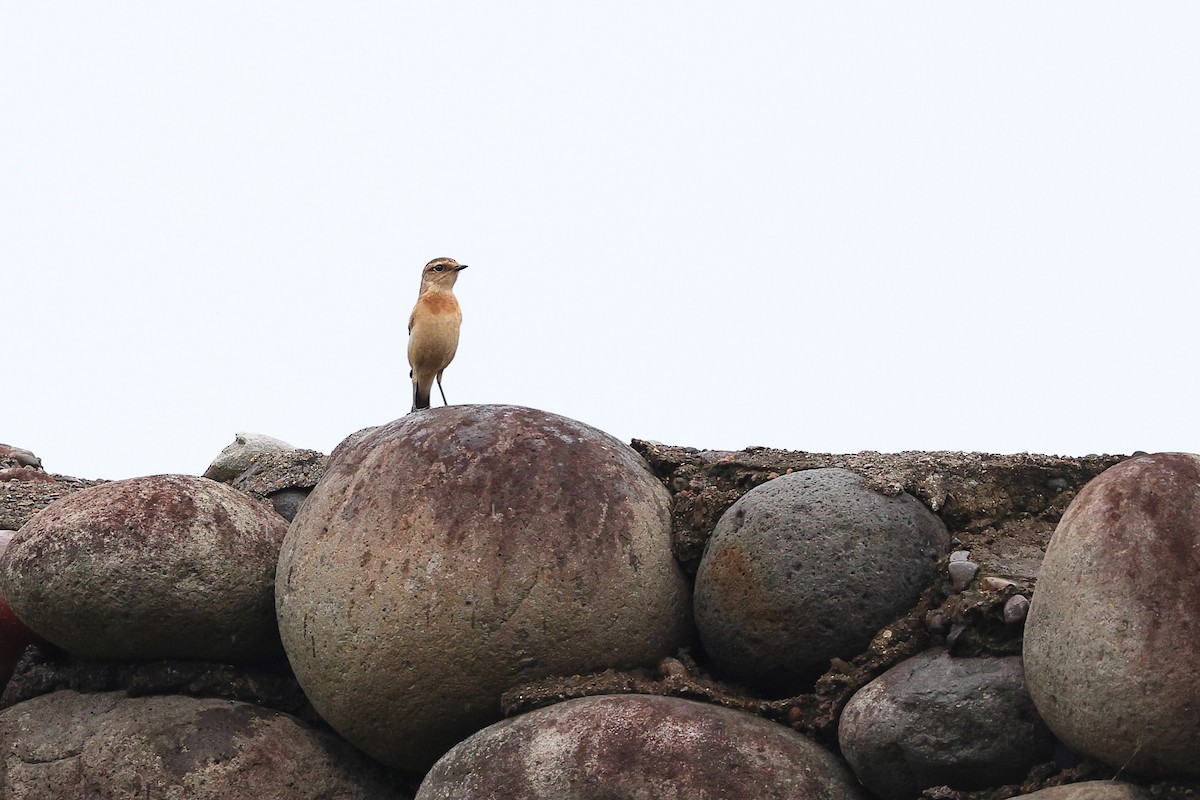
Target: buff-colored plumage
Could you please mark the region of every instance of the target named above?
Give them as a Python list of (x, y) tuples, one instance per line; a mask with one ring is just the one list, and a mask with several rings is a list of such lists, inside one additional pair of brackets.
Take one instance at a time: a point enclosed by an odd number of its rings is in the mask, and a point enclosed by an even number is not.
[(452, 290), (459, 272), (467, 267), (449, 258), (436, 258), (423, 267), (419, 297), (410, 317), (408, 352), (413, 388), (413, 410), (429, 408), (432, 385), (436, 380), (444, 405), (446, 400), (441, 383), (442, 373), (454, 358), (457, 348), (462, 317), (460, 307)]

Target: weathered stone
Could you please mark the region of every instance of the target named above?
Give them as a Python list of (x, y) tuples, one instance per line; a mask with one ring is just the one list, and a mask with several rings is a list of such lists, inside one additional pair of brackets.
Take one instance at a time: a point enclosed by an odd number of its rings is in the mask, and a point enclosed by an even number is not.
[(314, 724), (322, 724), (295, 679), (285, 659), (257, 664), (236, 664), (191, 660), (118, 661), (77, 657), (40, 640), (21, 653), (12, 676), (0, 697), (0, 710), (39, 696), (66, 689), (86, 693), (121, 691), (131, 696), (180, 695), (242, 701), (285, 712)]
[(384, 763), (422, 771), (457, 741), (500, 718), (500, 695), (510, 687), (546, 676), (653, 663), (688, 641), (687, 582), (670, 552), (668, 498), (633, 450), (594, 428), (556, 415), (514, 406), (452, 406), (414, 413), (340, 446), (289, 530), (279, 561), (277, 604), (282, 638), (297, 676), (318, 711), (346, 738)]
[(404, 796), (380, 769), (333, 736), (313, 730), (290, 716), (243, 703), (176, 696), (131, 698), (121, 693), (86, 694), (64, 691), (29, 700), (0, 713), (0, 797), (75, 800), (86, 797), (137, 798), (293, 800), (332, 798), (399, 799)]
[(1200, 456), (1178, 452), (1138, 456), (1108, 470), (1088, 484), (1069, 507), (1050, 542), (1025, 626), (1024, 658), (1030, 692), (1047, 724), (1072, 750), (1146, 776), (1200, 776), (1200, 729), (1195, 711), (1200, 707), (1200, 515)]
[(1014, 624), (1022, 621), (1027, 618), (1028, 610), (1030, 604), (1028, 599), (1018, 594), (1011, 597), (1005, 604), (1003, 610), (1003, 618), (1006, 624)]
[[(36, 640), (36, 635), (15, 616), (2, 591), (0, 591), (0, 692), (4, 689), (24, 648)], [(0, 530), (0, 558), (17, 531)]]
[(633, 444), (672, 493), (673, 539), (677, 557), (694, 569), (721, 514), (750, 489), (785, 474), (826, 467), (846, 468), (867, 478), (869, 485), (891, 495), (905, 490), (940, 515), (961, 544), (986, 574), (1023, 580), (1034, 577), (1046, 544), (1063, 512), (1079, 489), (1094, 476), (1127, 457), (1118, 455), (1067, 457), (1024, 453), (1008, 455), (938, 451), (885, 453), (867, 451), (851, 454), (815, 453), (758, 447), (733, 452), (664, 445), (635, 439)]
[(295, 518), (310, 492), (305, 490), (297, 489), (287, 489), (269, 494), (267, 498), (279, 515), (290, 522)]
[(1025, 800), (1150, 800), (1152, 794), (1142, 787), (1123, 782), (1106, 780), (1093, 780), (1050, 787), (1019, 796)]
[(263, 498), (286, 490), (301, 490), (307, 493), (318, 483), (325, 470), (327, 457), (316, 451), (305, 449), (293, 449), (282, 451), (260, 453), (252, 456), (246, 469), (233, 480), (231, 486)]
[(281, 654), (273, 608), (274, 567), (287, 524), (267, 505), (217, 482), (190, 476), (161, 475), (107, 483), (76, 492), (53, 503), (22, 528), (0, 560), (0, 588), (19, 617), (39, 635), (77, 655), (119, 659), (187, 658), (240, 661), (269, 659)]
[(786, 727), (743, 713), (683, 699), (636, 695), (594, 697), (565, 702), (493, 725), (456, 746), (433, 767), (417, 792), (417, 800), (455, 800), (486, 797), (495, 800), (574, 800), (688, 798), (755, 798), (759, 800), (858, 800), (862, 795), (843, 765), (820, 746)]
[(948, 572), (951, 580), (951, 584), (954, 591), (962, 591), (973, 580), (979, 569), (978, 565), (973, 562), (966, 560), (959, 560), (957, 561), (951, 561), (948, 566)]
[(879, 629), (907, 611), (936, 574), (937, 561), (949, 547), (949, 536), (943, 523), (921, 503), (905, 493), (888, 497), (868, 487), (862, 477), (843, 469), (818, 469), (782, 476), (748, 492), (723, 515), (708, 544), (696, 576), (695, 603), (696, 622), (706, 650), (724, 674), (750, 682), (773, 694), (799, 693), (827, 668), (832, 657), (849, 658), (862, 651)]
[(63, 476), (53, 476), (53, 482), (0, 481), (0, 528), (18, 530), (22, 527), (38, 512), (56, 500), (87, 487), (103, 483), (103, 481), (89, 481)]
[(221, 482), (230, 482), (250, 467), (251, 459), (256, 455), (293, 449), (291, 445), (274, 437), (262, 434), (241, 432), (236, 434), (234, 442), (226, 446), (210, 464), (202, 477)]
[(857, 692), (844, 708), (839, 727), (839, 745), (859, 780), (881, 800), (911, 800), (927, 788), (939, 786), (972, 789), (1020, 781), (1031, 767), (1052, 757), (1054, 739), (1038, 716), (1024, 686), (1020, 657), (982, 658), (953, 658), (943, 649), (933, 649), (900, 663)]
[(0, 466), (10, 466), (7, 462), (11, 462), (11, 466), (32, 468), (39, 470), (43, 469), (41, 459), (29, 450), (5, 444), (0, 444)]

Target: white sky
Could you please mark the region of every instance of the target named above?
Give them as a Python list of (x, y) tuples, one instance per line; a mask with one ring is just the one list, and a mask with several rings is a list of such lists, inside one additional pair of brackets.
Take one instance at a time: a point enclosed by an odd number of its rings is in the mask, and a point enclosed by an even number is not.
[(817, 451), (944, 449), (1064, 453), (1199, 450), (1196, 281), (1200, 239), (1200, 3), (1154, 3), (552, 3), (39, 2), (6, 4), (0, 16), (0, 373), (0, 441), (34, 450), (51, 471), (91, 478), (202, 470), (238, 430), (261, 432), (328, 453), (345, 434), (407, 413), (406, 325), (424, 262), (444, 255), (470, 265), (457, 284), (465, 318), (459, 354), (443, 381), (451, 403), (517, 403), (568, 415), (617, 435), (728, 450), (754, 444)]

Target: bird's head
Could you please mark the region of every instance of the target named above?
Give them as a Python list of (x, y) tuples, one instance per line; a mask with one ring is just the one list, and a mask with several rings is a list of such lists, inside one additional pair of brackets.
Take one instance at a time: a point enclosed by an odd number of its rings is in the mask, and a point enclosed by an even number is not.
[(454, 286), (459, 272), (468, 266), (460, 264), (451, 258), (435, 258), (426, 264), (422, 272), (421, 290), (424, 291), (429, 288), (450, 289)]

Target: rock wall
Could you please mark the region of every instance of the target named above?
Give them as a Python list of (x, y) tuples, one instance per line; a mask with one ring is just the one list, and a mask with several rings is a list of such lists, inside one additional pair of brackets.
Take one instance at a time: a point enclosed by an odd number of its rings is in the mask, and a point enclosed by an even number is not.
[[(512, 406), (429, 410), (352, 436), (330, 456), (279, 445), (242, 453), (234, 443), (210, 472), (292, 523), (283, 552), (320, 553), (311, 571), (342, 555), (355, 560), (340, 582), (359, 586), (298, 606), (287, 588), (300, 579), (280, 567), (275, 604), (289, 615), (289, 660), (257, 655), (242, 660), (158, 650), (140, 658), (70, 645), (52, 625), (32, 623), (32, 645), (0, 624), (0, 659), (8, 636), (13, 673), (0, 698), (0, 787), (14, 796), (69, 797), (133, 786), (190, 797), (226, 797), (248, 785), (260, 797), (295, 797), (301, 784), (349, 797), (590, 796), (587, 785), (613, 786), (611, 763), (640, 765), (621, 797), (655, 796), (711, 773), (709, 786), (687, 784), (687, 797), (738, 796), (728, 776), (745, 774), (747, 796), (929, 797), (992, 800), (1073, 784), (1082, 793), (1189, 796), (1198, 789), (1185, 769), (1136, 772), (1067, 748), (1046, 726), (1029, 698), (1020, 658), (1027, 612), (1052, 533), (1085, 484), (1128, 458), (921, 452), (830, 455), (756, 448), (735, 452), (704, 451), (636, 440), (630, 449), (579, 423)], [(379, 618), (435, 614), (449, 603), (460, 609), (437, 629), (452, 657), (438, 663), (445, 673), (488, 675), (482, 699), (439, 695), (424, 728), (439, 729), (429, 754), (373, 744), (421, 732), (388, 732), (356, 711), (344, 721), (334, 707), (371, 709), (367, 688), (332, 701), (291, 666), (341, 658), (366, 687), (380, 674), (404, 693), (421, 691), (420, 658), (369, 627)], [(706, 622), (681, 637), (673, 577), (644, 567), (655, 559), (652, 532), (642, 546), (627, 537), (635, 513), (653, 521), (661, 502), (661, 534), (688, 593), (706, 582), (705, 549), (720, 524), (752, 540), (785, 532), (769, 549), (723, 558), (724, 572), (741, 580), (733, 609), (755, 607), (725, 635)], [(49, 474), (25, 458), (7, 478), (0, 470), (0, 528), (19, 530), (54, 501), (101, 484)], [(70, 747), (93, 754), (64, 769), (39, 768), (44, 748), (31, 731), (65, 725), (89, 701), (103, 720)], [(226, 703), (180, 706), (176, 728), (153, 722), (149, 753), (122, 754), (105, 733), (148, 717), (128, 700), (159, 697), (172, 703)], [(802, 650), (807, 667), (782, 682), (762, 679), (745, 658), (716, 658), (718, 637), (743, 630), (749, 652)], [(896, 574), (916, 568), (917, 584), (861, 641), (836, 636), (855, 603), (903, 594)], [(609, 607), (588, 591), (618, 562), (646, 597)], [(23, 591), (14, 563), (31, 564), (32, 531), (48, 528), (43, 516), (0, 562), (0, 589)], [(258, 747), (288, 749), (287, 775), (263, 776)], [(596, 637), (599, 630), (623, 630), (614, 643), (654, 630), (632, 658)], [(905, 555), (905, 531), (933, 530), (905, 514), (926, 514), (942, 530)], [(755, 754), (765, 747), (797, 768), (760, 772)], [(318, 614), (342, 602), (339, 627), (314, 628)], [(571, 619), (605, 621), (574, 644)], [(97, 766), (134, 755), (146, 765), (133, 771)], [(786, 511), (823, 522), (801, 536), (802, 522), (779, 522)], [(776, 569), (775, 594), (753, 591), (767, 568)], [(451, 751), (421, 785), (432, 759), (472, 731), (479, 731)], [(523, 767), (532, 754), (557, 768), (534, 775)], [(636, 706), (647, 695), (676, 699), (686, 705)], [(443, 540), (437, 519), (456, 518), (455, 536)], [(789, 489), (778, 498), (747, 494), (765, 485)], [(175, 566), (181, 584), (204, 571)], [(871, 525), (870, 513), (894, 519), (889, 528)], [(470, 720), (467, 728), (440, 724), (439, 717)], [(418, 560), (405, 536), (427, 543)], [(652, 574), (657, 588), (648, 591), (635, 576)], [(236, 652), (270, 653), (243, 640)], [(325, 500), (303, 502), (320, 482)], [(874, 509), (858, 522), (846, 507)], [(1194, 535), (1193, 519), (1176, 536)]]

